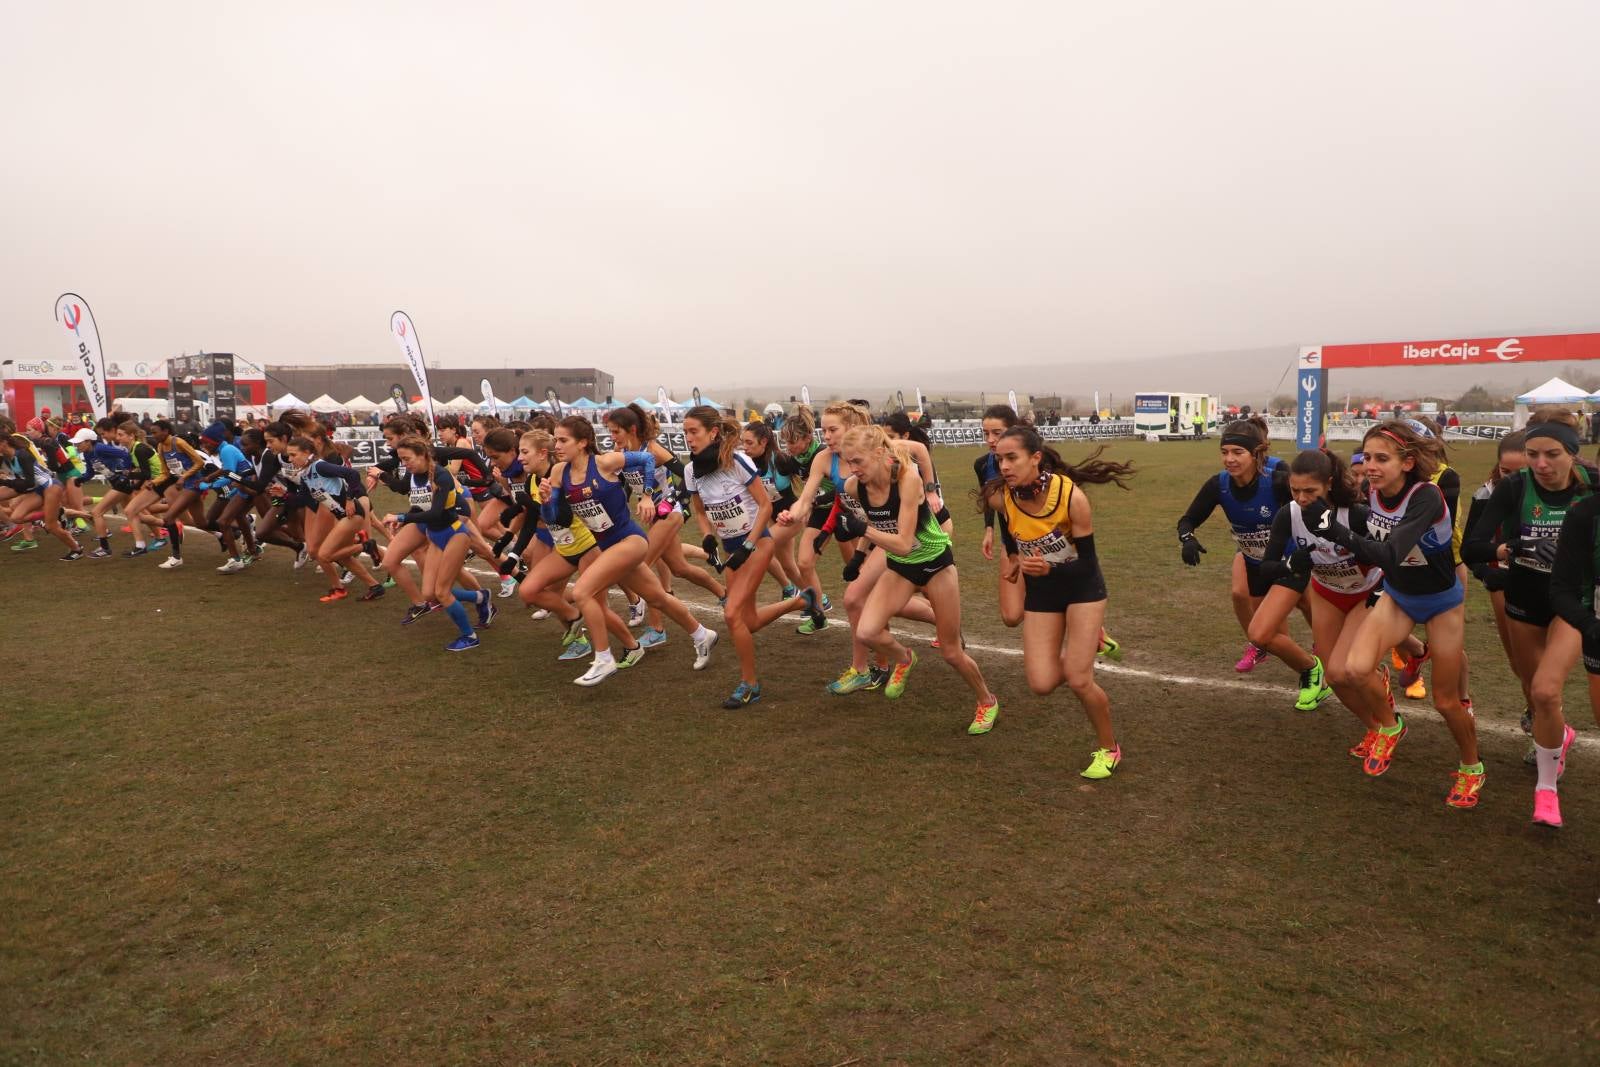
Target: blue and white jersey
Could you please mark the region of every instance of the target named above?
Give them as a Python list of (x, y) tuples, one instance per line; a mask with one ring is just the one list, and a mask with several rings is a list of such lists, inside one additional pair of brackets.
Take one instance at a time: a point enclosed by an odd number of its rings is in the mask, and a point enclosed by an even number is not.
[(691, 463), (685, 470), (686, 491), (698, 497), (719, 538), (726, 540), (747, 537), (753, 530), (760, 509), (748, 487), (759, 478), (754, 463), (741, 451), (735, 451), (731, 465), (717, 470), (703, 477), (696, 476)]
[(1235, 495), (1240, 489), (1226, 470), (1218, 473), (1218, 485), (1220, 501), (1239, 548), (1247, 564), (1254, 566), (1262, 561), (1271, 532), (1272, 522), (1280, 506), (1275, 492), (1272, 473), (1264, 468), (1255, 481), (1254, 491), (1248, 499), (1241, 499)]

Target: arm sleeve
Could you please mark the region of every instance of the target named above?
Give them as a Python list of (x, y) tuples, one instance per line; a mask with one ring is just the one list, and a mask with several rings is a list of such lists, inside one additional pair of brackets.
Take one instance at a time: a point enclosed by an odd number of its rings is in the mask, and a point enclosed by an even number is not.
[(1494, 561), (1497, 554), (1497, 539), (1508, 515), (1516, 514), (1520, 508), (1523, 482), (1521, 477), (1503, 479), (1495, 488), (1487, 501), (1473, 501), (1469, 513), (1470, 524), (1461, 547), (1462, 561), (1470, 566)]
[(1222, 503), (1217, 476), (1212, 476), (1205, 481), (1189, 507), (1177, 523), (1177, 531), (1180, 538), (1191, 533), (1206, 521), (1214, 510)]
[(624, 452), (624, 470), (636, 470), (642, 473), (646, 493), (651, 492), (655, 484), (656, 461), (650, 449)]
[(1359, 562), (1389, 570), (1397, 568), (1432, 526), (1446, 514), (1445, 501), (1441, 490), (1431, 483), (1421, 483), (1413, 493), (1404, 515), (1385, 540), (1379, 541), (1360, 536), (1349, 530), (1336, 529), (1338, 543), (1353, 553)]
[(267, 449), (263, 454), (257, 466), (255, 477), (242, 480), (238, 483), (241, 488), (250, 493), (259, 493), (264, 491), (277, 475), (281, 468), (281, 462), (278, 457), (271, 449)]
[[(976, 481), (981, 497), (986, 481), (984, 476), (985, 456), (981, 454), (974, 459), (973, 468)], [(996, 512), (989, 504), (986, 498), (982, 498), (984, 523), (988, 527), (992, 527), (996, 520)]]
[(1457, 514), (1457, 509), (1461, 488), (1460, 473), (1453, 468), (1444, 472), (1437, 483), (1443, 494), (1452, 527), (1454, 527)]
[(318, 461), (315, 466), (316, 471), (324, 477), (337, 478), (345, 484), (345, 497), (351, 499), (361, 497), (366, 495), (360, 476), (357, 471), (349, 467), (327, 461)]
[(435, 467), (432, 477), (434, 488), (432, 504), (428, 509), (411, 511), (401, 516), (402, 521), (442, 527), (446, 518), (455, 508), (455, 486), (453, 478), (441, 463)]
[(1584, 594), (1593, 586), (1592, 561), (1595, 539), (1596, 497), (1570, 509), (1563, 522), (1550, 575), (1548, 599), (1554, 613), (1583, 634), (1595, 618), (1593, 611), (1584, 608)]

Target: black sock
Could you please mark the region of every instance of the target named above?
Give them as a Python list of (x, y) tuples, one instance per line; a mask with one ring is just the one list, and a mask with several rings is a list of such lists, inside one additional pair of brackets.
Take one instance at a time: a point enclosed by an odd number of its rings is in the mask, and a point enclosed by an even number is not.
[(110, 551), (109, 536), (104, 536), (97, 539), (101, 549), (108, 552)]
[(183, 537), (181, 526), (179, 523), (173, 523), (169, 528), (171, 555), (176, 558), (181, 558), (182, 541)]

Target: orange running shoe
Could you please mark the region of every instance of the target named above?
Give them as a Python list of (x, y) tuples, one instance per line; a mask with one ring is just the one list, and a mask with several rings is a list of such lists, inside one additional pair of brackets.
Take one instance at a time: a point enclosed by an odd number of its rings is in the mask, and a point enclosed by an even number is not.
[(322, 603), (329, 603), (345, 599), (348, 597), (348, 591), (341, 586), (333, 588), (326, 594), (319, 598)]
[(1404, 718), (1397, 715), (1399, 729), (1396, 733), (1390, 734), (1379, 730), (1364, 761), (1363, 768), (1368, 776), (1380, 776), (1389, 769), (1395, 749), (1408, 730)]
[(1379, 736), (1377, 730), (1368, 730), (1360, 742), (1348, 750), (1349, 755), (1364, 761), (1370, 753), (1375, 739)]
[(1422, 656), (1413, 657), (1408, 654), (1404, 656), (1404, 660), (1395, 664), (1401, 669), (1400, 682), (1401, 687), (1408, 689), (1419, 680), (1423, 665), (1431, 658), (1431, 651), (1428, 645), (1424, 642)]
[(1481, 789), (1486, 777), (1483, 763), (1479, 762), (1472, 767), (1459, 766), (1452, 776), (1452, 787), (1446, 799), (1447, 805), (1460, 809), (1469, 809), (1477, 806)]

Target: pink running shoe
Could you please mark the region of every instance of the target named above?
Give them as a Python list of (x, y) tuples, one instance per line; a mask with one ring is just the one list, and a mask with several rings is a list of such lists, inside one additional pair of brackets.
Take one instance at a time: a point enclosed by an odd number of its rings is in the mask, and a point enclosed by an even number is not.
[(1555, 790), (1536, 788), (1534, 805), (1533, 822), (1559, 829), (1562, 825), (1558, 795)]
[[(1565, 727), (1558, 765), (1558, 783), (1565, 772), (1568, 752), (1576, 737), (1576, 730), (1569, 725)], [(1558, 815), (1558, 821), (1553, 825), (1560, 825)]]
[(1248, 644), (1242, 655), (1235, 665), (1236, 672), (1243, 673), (1249, 673), (1267, 656), (1266, 652), (1253, 644)]

